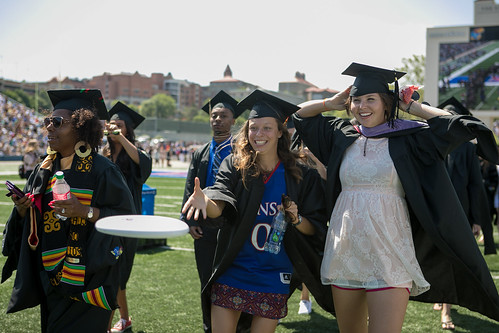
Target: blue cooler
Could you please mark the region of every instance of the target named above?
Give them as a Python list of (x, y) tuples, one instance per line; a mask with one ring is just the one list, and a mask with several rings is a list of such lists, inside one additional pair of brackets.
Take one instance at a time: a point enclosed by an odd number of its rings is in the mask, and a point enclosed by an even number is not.
[(142, 215), (154, 215), (154, 205), (155, 201), (156, 189), (151, 187), (146, 184), (143, 184), (142, 189)]
[[(143, 183), (142, 190), (142, 215), (154, 215), (154, 211), (155, 197), (157, 190)], [(166, 246), (168, 240), (164, 239), (139, 239), (137, 249), (142, 250), (159, 246)]]

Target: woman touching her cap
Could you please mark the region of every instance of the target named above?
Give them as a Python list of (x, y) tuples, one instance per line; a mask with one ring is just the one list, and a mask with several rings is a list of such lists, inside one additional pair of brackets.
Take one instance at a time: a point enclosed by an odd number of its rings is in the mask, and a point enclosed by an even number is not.
[[(342, 73), (356, 77), (352, 86), (330, 98), (302, 103), (293, 118), (297, 131), (309, 149), (327, 168), (326, 203), (330, 222), (321, 270), (322, 282), (331, 286), (340, 332), (401, 332), (409, 299), (432, 303), (441, 302), (458, 304), (499, 321), (499, 296), (447, 174), (444, 158), (456, 146), (477, 137), (483, 149), (478, 153), (496, 163), (498, 156), (492, 133), (483, 123), (473, 117), (451, 116), (445, 111), (410, 100), (400, 101), (397, 80), (406, 73), (353, 63)], [(355, 118), (351, 121), (322, 115), (324, 111), (345, 109)], [(427, 122), (402, 120), (397, 117), (399, 107), (406, 112), (422, 118)], [(395, 92), (389, 89), (388, 84), (395, 81)]]

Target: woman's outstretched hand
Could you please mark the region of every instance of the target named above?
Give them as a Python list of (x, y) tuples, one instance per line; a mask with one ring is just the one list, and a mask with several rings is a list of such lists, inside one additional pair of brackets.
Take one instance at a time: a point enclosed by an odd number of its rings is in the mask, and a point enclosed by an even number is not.
[(196, 177), (195, 182), (194, 191), (182, 208), (182, 213), (186, 215), (187, 219), (195, 218), (193, 220), (198, 220), (201, 211), (204, 219), (208, 218), (207, 217), (207, 211), (206, 213), (207, 205), (207, 198), (203, 192), (200, 186), (200, 182), (198, 177)]

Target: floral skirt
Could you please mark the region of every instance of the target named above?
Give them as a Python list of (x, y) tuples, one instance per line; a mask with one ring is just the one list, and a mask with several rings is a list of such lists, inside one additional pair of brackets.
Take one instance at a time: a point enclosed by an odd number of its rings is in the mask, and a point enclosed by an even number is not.
[(257, 292), (231, 287), (223, 284), (215, 283), (212, 288), (211, 295), (212, 304), (225, 308), (231, 309), (270, 319), (277, 319), (284, 318), (287, 314), (287, 303), (288, 295), (284, 294)]

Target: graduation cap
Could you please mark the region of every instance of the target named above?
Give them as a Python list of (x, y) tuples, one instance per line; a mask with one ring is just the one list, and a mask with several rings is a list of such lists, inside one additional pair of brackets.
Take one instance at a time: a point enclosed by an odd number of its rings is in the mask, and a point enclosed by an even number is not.
[[(349, 96), (360, 96), (372, 93), (384, 93), (393, 95), (393, 102), (388, 119), (389, 123), (393, 125), (393, 121), (396, 117), (396, 114), (398, 110), (399, 98), (399, 91), (398, 80), (407, 73), (394, 70), (385, 69), (357, 63), (353, 62), (342, 74), (356, 77), (350, 92)], [(390, 91), (388, 84), (394, 82), (394, 92)]]
[(225, 108), (231, 110), (234, 116), (234, 119), (241, 115), (244, 110), (238, 110), (237, 107), (238, 102), (223, 90), (219, 90), (221, 91), (218, 93), (203, 106), (202, 110), (209, 114), (212, 109), (217, 108)]
[(452, 113), (462, 115), (472, 115), (470, 111), (460, 102), (454, 97), (452, 96), (439, 105), (438, 106), (439, 109), (443, 109)]
[(123, 103), (118, 101), (109, 111), (109, 115), (111, 120), (122, 120), (126, 123), (130, 125), (133, 129), (137, 128), (145, 119), (144, 117)]
[(402, 77), (407, 73), (394, 70), (390, 70), (356, 63), (354, 61), (342, 74), (356, 77), (350, 92), (350, 96), (359, 96), (371, 93), (391, 93), (387, 84), (394, 82)]
[(51, 90), (47, 91), (48, 95), (55, 110), (60, 109), (65, 109), (73, 111), (83, 108), (94, 109), (97, 111), (97, 116), (102, 120), (109, 120), (108, 112), (101, 93), (99, 89), (72, 89), (70, 90)]
[(248, 119), (251, 119), (267, 117), (271, 117), (275, 118), (284, 124), (285, 120), (300, 108), (299, 107), (282, 99), (257, 89), (255, 90), (240, 102), (238, 103), (238, 107), (243, 111), (247, 109), (251, 110)]

